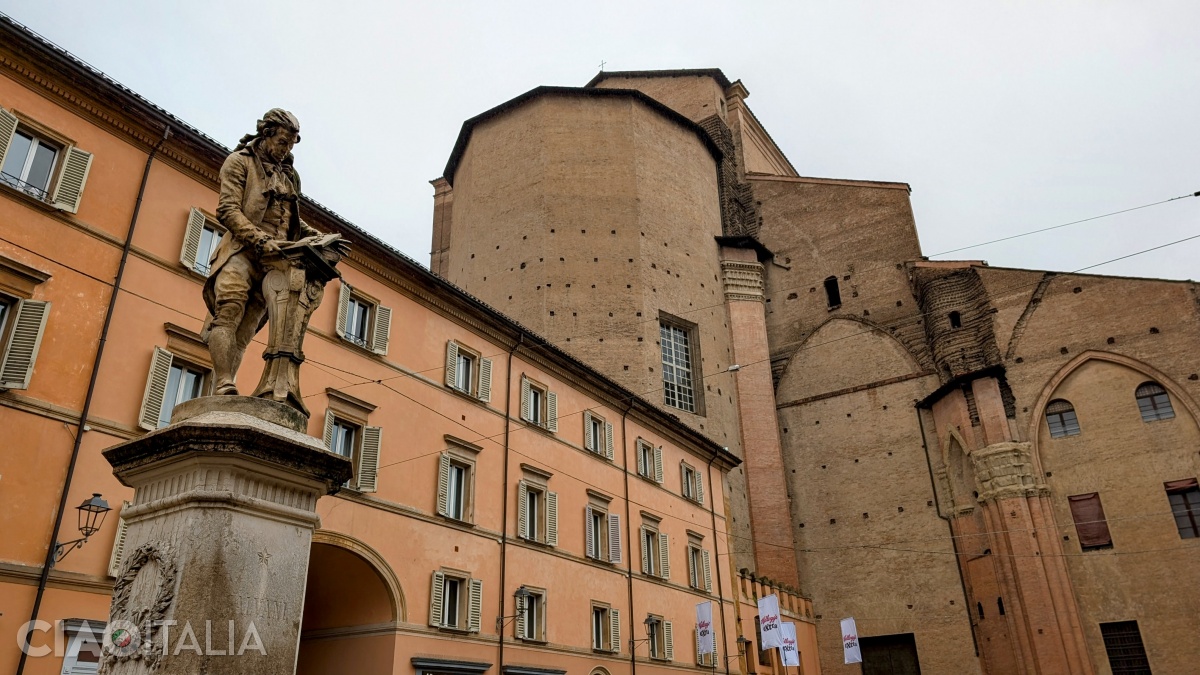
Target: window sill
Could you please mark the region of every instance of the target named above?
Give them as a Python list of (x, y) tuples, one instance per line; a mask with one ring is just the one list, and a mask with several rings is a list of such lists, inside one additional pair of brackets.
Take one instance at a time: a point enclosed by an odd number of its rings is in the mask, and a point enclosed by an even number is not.
[(637, 476), (645, 481), (657, 486), (661, 486), (662, 484), (661, 482), (657, 481), (655, 477), (646, 475), (644, 474), (638, 473)]
[(1100, 551), (1111, 550), (1115, 547), (1111, 543), (1110, 544), (1094, 546), (1087, 546), (1081, 547), (1081, 552), (1086, 553), (1096, 551)]
[(539, 423), (528, 420), (522, 419), (521, 420), (527, 428), (533, 429), (539, 431), (552, 437), (556, 436), (556, 432), (552, 431), (545, 426)]
[(485, 407), (489, 407), (489, 402), (481, 400), (476, 396), (471, 393), (450, 385), (444, 385), (446, 390), (458, 396)]
[(606, 655), (610, 655), (619, 654), (618, 650), (612, 649), (606, 649), (593, 647), (591, 652), (595, 654)]
[(556, 548), (555, 546), (546, 542), (540, 540), (534, 539), (519, 535), (518, 538), (520, 540), (527, 543), (551, 549)]
[(61, 211), (56, 206), (47, 201), (32, 195), (21, 189), (13, 186), (3, 181), (0, 181), (0, 190), (45, 211), (50, 212)]
[(535, 638), (519, 637), (514, 638), (523, 643), (529, 644), (540, 645), (545, 645), (549, 644), (547, 640)]
[(338, 339), (342, 342), (355, 348), (363, 353), (372, 357), (381, 358), (385, 356), (374, 351), (368, 346), (361, 344), (355, 340), (353, 340), (341, 335), (337, 335)]
[(465, 635), (473, 634), (475, 632), (468, 629), (454, 626), (439, 626), (435, 626), (439, 631), (456, 634)]
[(478, 526), (473, 522), (453, 517), (445, 514), (437, 513), (436, 515), (450, 524), (470, 529), (474, 529)]
[(838, 310), (842, 306), (839, 302), (839, 304), (831, 305), (832, 306), (827, 306), (827, 311), (830, 312)]

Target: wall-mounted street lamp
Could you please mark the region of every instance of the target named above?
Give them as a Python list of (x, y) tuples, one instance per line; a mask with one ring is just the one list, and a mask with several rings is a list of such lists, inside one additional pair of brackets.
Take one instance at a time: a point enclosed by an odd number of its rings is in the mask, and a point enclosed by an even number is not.
[(69, 552), (83, 545), (93, 535), (101, 529), (105, 516), (111, 509), (99, 493), (93, 493), (92, 497), (84, 501), (80, 506), (76, 507), (78, 514), (78, 530), (83, 535), (81, 538), (66, 542), (55, 544), (54, 563), (59, 562), (65, 558)]
[(517, 601), (514, 615), (497, 617), (496, 621), (497, 631), (500, 632), (505, 625), (518, 618), (524, 617), (527, 611), (528, 601), (534, 595), (523, 585), (517, 589), (514, 595)]
[(653, 643), (657, 638), (657, 629), (661, 620), (652, 615), (647, 615), (644, 624), (646, 628), (647, 638), (640, 640), (630, 638), (631, 647), (631, 651), (636, 650), (637, 646), (644, 643), (651, 642), (651, 652), (656, 651)]

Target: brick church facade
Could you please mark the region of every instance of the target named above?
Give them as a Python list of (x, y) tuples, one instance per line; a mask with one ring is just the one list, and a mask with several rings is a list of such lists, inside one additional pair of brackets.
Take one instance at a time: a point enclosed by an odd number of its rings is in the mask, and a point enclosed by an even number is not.
[(906, 183), (802, 177), (746, 105), (747, 89), (718, 70), (602, 72), (584, 87), (540, 87), (467, 120), (436, 187), (431, 269), (730, 449), (744, 463), (729, 474), (726, 505), (735, 566), (798, 588), (813, 600), (823, 673), (860, 672), (842, 663), (839, 619), (856, 618), (868, 673), (1171, 673), (1193, 670), (1200, 597), (1200, 439), (1196, 342), (1200, 322), (1200, 297), (1194, 282), (998, 268), (977, 260), (931, 261), (922, 255)]

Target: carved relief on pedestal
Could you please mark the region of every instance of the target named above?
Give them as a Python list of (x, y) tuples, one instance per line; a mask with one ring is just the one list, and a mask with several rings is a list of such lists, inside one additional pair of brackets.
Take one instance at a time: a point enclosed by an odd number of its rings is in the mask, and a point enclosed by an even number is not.
[(149, 543), (141, 546), (126, 560), (114, 586), (109, 625), (105, 632), (103, 650), (105, 656), (100, 667), (100, 675), (106, 675), (120, 664), (131, 661), (140, 661), (144, 669), (151, 672), (156, 671), (164, 652), (162, 624), (170, 615), (175, 598), (178, 571), (174, 551), (170, 545)]
[(763, 301), (764, 295), (763, 266), (759, 263), (727, 260), (721, 262), (721, 267), (724, 285), (724, 293), (727, 301)]

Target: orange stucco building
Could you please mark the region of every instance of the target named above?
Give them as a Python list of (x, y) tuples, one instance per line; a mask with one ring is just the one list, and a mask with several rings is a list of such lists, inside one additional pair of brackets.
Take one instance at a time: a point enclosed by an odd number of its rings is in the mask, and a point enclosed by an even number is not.
[[(353, 461), (356, 475), (339, 494), (320, 500), (304, 609), (298, 673), (566, 673), (771, 672), (779, 668), (738, 659), (739, 637), (753, 640), (752, 606), (758, 595), (776, 591), (799, 632), (806, 673), (818, 673), (812, 603), (790, 591), (734, 574), (725, 483), (739, 461), (720, 441), (678, 419), (307, 198), (303, 217), (320, 230), (344, 234), (354, 245), (309, 327), (303, 388), (312, 434)], [(6, 173), (0, 185), (0, 625), (0, 671), (35, 674), (95, 672), (93, 646), (123, 556), (120, 505), (132, 493), (114, 478), (100, 451), (166, 423), (175, 403), (209, 393), (211, 363), (199, 335), (205, 312), (200, 292), (216, 237), (216, 172), (228, 150), (10, 20), (0, 17), (0, 156)], [(114, 507), (98, 533), (50, 568), (55, 543), (76, 539), (74, 506), (98, 492)], [(694, 640), (695, 606), (712, 601), (719, 654), (701, 659)], [(242, 613), (255, 621), (279, 621), (294, 608), (247, 602)], [(33, 654), (23, 660), (16, 644), (36, 602)], [(255, 382), (262, 362), (247, 358), (238, 380)]]

